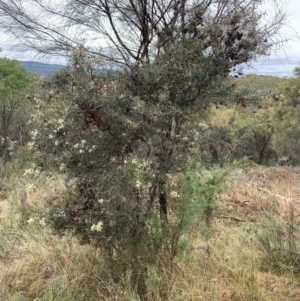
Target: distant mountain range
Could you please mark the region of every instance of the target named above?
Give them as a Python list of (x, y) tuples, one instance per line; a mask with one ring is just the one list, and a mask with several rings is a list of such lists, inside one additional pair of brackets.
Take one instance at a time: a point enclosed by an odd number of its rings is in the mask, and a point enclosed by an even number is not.
[(18, 61), (20, 65), (24, 67), (27, 71), (36, 73), (42, 76), (47, 77), (54, 75), (57, 72), (61, 70), (67, 66), (56, 64), (51, 64), (43, 63), (32, 61)]

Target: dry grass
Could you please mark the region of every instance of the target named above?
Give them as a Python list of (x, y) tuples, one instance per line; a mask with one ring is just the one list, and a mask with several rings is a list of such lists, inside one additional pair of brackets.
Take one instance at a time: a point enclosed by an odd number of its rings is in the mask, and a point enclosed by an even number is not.
[[(298, 209), (298, 198), (300, 187), (300, 168), (276, 167), (269, 168), (249, 167), (234, 171), (228, 179), (228, 190), (218, 199), (218, 209), (214, 212), (209, 236), (193, 235), (194, 241), (176, 261), (172, 268), (169, 264), (161, 263), (160, 268), (153, 266), (145, 268), (147, 293), (146, 300), (151, 301), (179, 300), (232, 301), (265, 301), (300, 300), (299, 280), (295, 265), (288, 253), (274, 252), (273, 262), (258, 240), (258, 234), (269, 229), (270, 221), (288, 230), (287, 223), (294, 225), (293, 238), (288, 231), (281, 241), (285, 247), (290, 239), (294, 239), (295, 254), (299, 248), (298, 229), (299, 218)], [(132, 271), (128, 270), (121, 282), (115, 283), (107, 264), (101, 255), (100, 251), (90, 246), (82, 246), (70, 235), (62, 238), (54, 236), (48, 228), (40, 224), (39, 215), (44, 200), (55, 201), (59, 191), (51, 196), (45, 189), (29, 194), (28, 201), (31, 209), (26, 217), (34, 222), (24, 224), (20, 223), (21, 214), (17, 206), (11, 204), (10, 214), (2, 215), (0, 221), (0, 300), (41, 300), (45, 301), (56, 300), (125, 300), (141, 300), (135, 294), (131, 281)]]

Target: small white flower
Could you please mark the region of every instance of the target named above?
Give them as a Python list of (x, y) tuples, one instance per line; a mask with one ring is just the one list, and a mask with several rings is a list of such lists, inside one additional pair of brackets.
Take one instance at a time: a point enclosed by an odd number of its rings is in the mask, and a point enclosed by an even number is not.
[(29, 218), (31, 219), (27, 220), (28, 225), (29, 224), (34, 223), (34, 219), (33, 218)]
[(103, 222), (101, 221), (100, 220), (97, 224), (93, 224), (91, 227), (91, 231), (94, 232), (94, 231), (101, 232), (103, 227)]
[(56, 147), (59, 143), (58, 140), (56, 140), (55, 143)]
[(101, 205), (102, 204), (104, 200), (102, 199), (98, 199), (98, 201)]
[(27, 145), (28, 149), (31, 150), (35, 147), (35, 142), (28, 142)]
[(86, 142), (86, 140), (82, 139), (81, 142), (81, 143), (83, 146)]
[(41, 226), (46, 226), (46, 222), (45, 222), (44, 218), (40, 220), (39, 223)]
[(39, 169), (35, 169), (34, 172), (34, 176), (37, 177), (38, 177), (39, 173), (40, 175), (40, 170)]
[(37, 135), (38, 135), (38, 131), (35, 129), (36, 130), (32, 130), (31, 133), (32, 139), (36, 139)]
[(79, 153), (84, 153), (84, 151), (85, 150), (81, 149), (80, 148)]
[(55, 136), (51, 134), (50, 134), (49, 137), (49, 139), (51, 139)]
[(66, 167), (66, 164), (64, 163), (62, 163), (59, 168), (60, 173), (61, 172), (65, 171)]
[(171, 191), (170, 194), (171, 197), (175, 198), (179, 198), (181, 196), (177, 193), (179, 192), (173, 191)]
[(79, 144), (77, 143), (73, 146), (75, 148), (79, 148)]
[(132, 164), (137, 164), (137, 160), (136, 159), (132, 159)]
[(188, 141), (188, 137), (184, 136), (186, 137), (183, 137), (183, 141)]
[(201, 122), (197, 125), (203, 130), (205, 130), (209, 128), (209, 127), (205, 122)]
[(137, 188), (140, 188), (142, 184), (138, 179), (135, 184)]
[(33, 169), (25, 169), (23, 176), (24, 174), (24, 176), (33, 174), (34, 173)]

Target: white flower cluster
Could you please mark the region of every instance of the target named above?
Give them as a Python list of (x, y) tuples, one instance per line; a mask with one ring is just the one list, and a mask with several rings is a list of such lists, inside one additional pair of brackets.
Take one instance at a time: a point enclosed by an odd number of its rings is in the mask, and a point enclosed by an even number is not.
[(24, 174), (23, 172), (23, 176), (29, 176), (27, 175), (34, 177), (36, 177), (40, 175), (41, 170), (39, 168), (38, 169), (34, 163), (31, 166), (31, 168), (25, 169)]
[(54, 188), (57, 184), (57, 179), (58, 175), (55, 173), (51, 173), (53, 172), (49, 173), (48, 173), (46, 177), (46, 183), (48, 187), (52, 187)]
[(44, 227), (45, 225), (46, 227), (46, 222), (44, 218), (40, 220), (39, 223), (40, 225)]
[(192, 146), (200, 140), (201, 132), (202, 132), (208, 129), (209, 127), (205, 121), (201, 121), (203, 122), (198, 123), (198, 125), (196, 128), (190, 129), (185, 129), (187, 130), (185, 134), (185, 135), (187, 135), (182, 137), (182, 141), (186, 142), (190, 145)]
[(66, 184), (67, 187), (71, 188), (75, 188), (78, 182), (78, 178), (76, 177), (72, 177), (74, 178), (69, 179)]
[(36, 140), (38, 134), (38, 130), (36, 129), (35, 129), (30, 132), (32, 140)]
[(35, 111), (35, 112), (31, 114), (31, 119), (26, 123), (30, 124), (34, 121), (40, 121), (40, 118), (44, 116), (44, 113), (42, 111), (38, 110)]
[(65, 171), (67, 166), (66, 165), (65, 163), (62, 163), (59, 168), (60, 173), (61, 172), (64, 172)]
[(12, 140), (8, 137), (7, 136), (8, 144), (8, 149), (11, 156), (13, 153), (14, 148), (17, 142), (18, 141), (14, 141)]
[(180, 197), (179, 193), (175, 191), (171, 191), (170, 194), (171, 197), (176, 198), (180, 198)]
[(34, 149), (36, 145), (35, 142), (31, 141), (33, 142), (29, 142), (27, 143), (27, 147), (29, 150), (33, 150)]
[(52, 128), (52, 133), (54, 134), (50, 134), (48, 135), (49, 139), (53, 139), (54, 138), (56, 133), (57, 133), (62, 129), (65, 127), (65, 120), (62, 118), (51, 117), (45, 122), (45, 126), (49, 128)]
[(28, 192), (30, 192), (35, 190), (36, 188), (36, 183), (28, 183), (27, 185), (26, 183), (25, 190)]
[[(149, 167), (152, 163), (152, 161), (150, 160), (144, 159), (140, 162), (136, 159), (138, 158), (134, 158), (131, 160), (131, 164), (136, 165), (136, 167), (140, 169), (141, 168), (145, 168)], [(126, 158), (124, 161), (124, 164), (127, 164), (128, 162), (128, 161)]]
[(92, 153), (96, 148), (96, 145), (89, 146), (87, 143), (88, 142), (84, 139), (83, 139), (78, 143), (76, 143), (73, 147), (74, 149), (78, 149), (78, 151), (81, 155), (82, 154), (87, 151), (88, 153)]
[(31, 142), (30, 140), (27, 144), (27, 148), (30, 150), (31, 150), (35, 149), (36, 145), (35, 139), (36, 141), (39, 133), (37, 129), (35, 129), (30, 132), (31, 138)]
[(64, 120), (60, 118), (60, 119), (57, 120), (58, 125), (56, 129), (58, 131), (63, 128), (64, 128)]
[(199, 128), (203, 130), (207, 130), (209, 127), (205, 121), (201, 122), (198, 124)]
[(103, 223), (104, 222), (100, 221), (96, 224), (93, 224), (91, 227), (91, 231), (94, 232), (101, 232), (103, 228)]
[(143, 185), (142, 184), (140, 181), (141, 180), (137, 180), (135, 184), (136, 187), (139, 188)]

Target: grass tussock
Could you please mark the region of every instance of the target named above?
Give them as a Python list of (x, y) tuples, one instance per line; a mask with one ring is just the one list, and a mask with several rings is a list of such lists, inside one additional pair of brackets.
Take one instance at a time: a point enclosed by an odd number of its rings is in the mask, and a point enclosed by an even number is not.
[[(252, 167), (234, 171), (228, 179), (228, 190), (219, 197), (217, 207), (212, 215), (209, 230), (204, 233), (195, 233), (181, 240), (188, 240), (187, 247), (182, 249), (177, 255), (173, 263), (158, 256), (156, 264), (145, 266), (138, 270), (131, 266), (127, 267), (121, 279), (116, 277), (118, 265), (113, 262), (109, 262), (100, 249), (90, 246), (81, 246), (71, 233), (63, 237), (54, 236), (41, 217), (45, 200), (56, 200), (58, 193), (53, 196), (41, 188), (28, 196), (28, 203), (24, 211), (12, 197), (0, 218), (0, 299), (13, 301), (34, 300), (42, 301), (58, 300), (62, 301), (105, 300), (133, 301), (137, 300), (158, 301), (175, 300), (204, 301), (263, 301), (300, 300), (299, 285), (300, 257), (299, 219), (297, 199), (300, 174), (299, 168), (283, 167), (262, 168)], [(144, 278), (143, 299), (138, 293), (137, 280), (140, 276)]]

